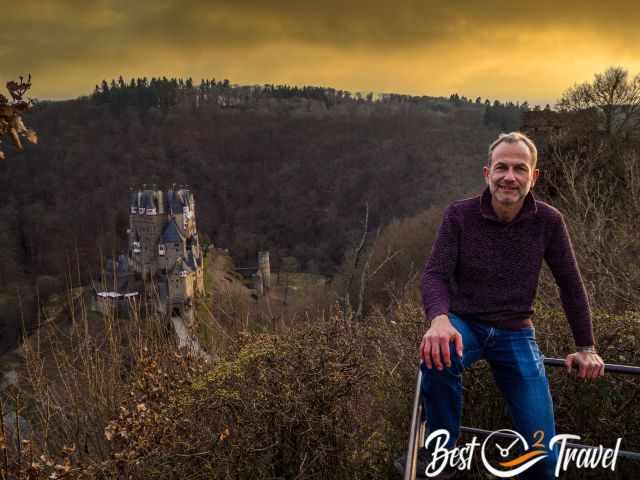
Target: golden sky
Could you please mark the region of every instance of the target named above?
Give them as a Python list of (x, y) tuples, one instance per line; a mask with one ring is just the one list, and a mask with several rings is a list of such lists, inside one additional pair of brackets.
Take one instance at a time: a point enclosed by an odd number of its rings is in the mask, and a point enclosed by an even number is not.
[(162, 76), (192, 77), (197, 84), (201, 78), (229, 79), (238, 84), (284, 83), (328, 86), (340, 89), (439, 96), (455, 93), (472, 97), (554, 104), (564, 89), (614, 65), (621, 65), (634, 74), (640, 71), (640, 4), (636, 1), (479, 1), (306, 0), (24, 0), (20, 1), (0, 0), (0, 82), (31, 73), (33, 77), (32, 97), (43, 99), (72, 98), (90, 93), (101, 79)]

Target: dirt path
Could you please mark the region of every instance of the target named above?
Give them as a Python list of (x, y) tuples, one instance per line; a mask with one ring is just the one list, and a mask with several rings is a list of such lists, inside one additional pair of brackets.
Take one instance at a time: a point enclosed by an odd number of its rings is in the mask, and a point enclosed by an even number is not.
[(187, 348), (196, 356), (211, 360), (211, 356), (201, 347), (198, 341), (189, 331), (181, 317), (175, 316), (171, 316), (171, 322), (178, 339), (178, 346), (181, 348)]

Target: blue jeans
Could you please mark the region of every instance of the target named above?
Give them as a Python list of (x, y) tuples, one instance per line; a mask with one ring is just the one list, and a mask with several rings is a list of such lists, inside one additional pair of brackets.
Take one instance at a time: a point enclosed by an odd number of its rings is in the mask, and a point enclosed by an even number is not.
[[(543, 446), (549, 451), (548, 443), (555, 434), (553, 405), (544, 368), (543, 357), (535, 340), (535, 331), (532, 326), (517, 330), (500, 329), (476, 322), (464, 320), (449, 312), (449, 318), (454, 328), (460, 332), (463, 342), (463, 355), (459, 358), (453, 343), (450, 343), (451, 367), (443, 366), (443, 370), (429, 369), (422, 363), (422, 398), (429, 431), (447, 429), (451, 436), (448, 448), (453, 448), (459, 436), (462, 407), (462, 372), (478, 360), (485, 358), (491, 367), (494, 378), (506, 401), (516, 430), (532, 445), (540, 436), (533, 437), (538, 430), (544, 431)], [(553, 479), (557, 454), (557, 447), (547, 458), (534, 465), (522, 474), (522, 478)]]

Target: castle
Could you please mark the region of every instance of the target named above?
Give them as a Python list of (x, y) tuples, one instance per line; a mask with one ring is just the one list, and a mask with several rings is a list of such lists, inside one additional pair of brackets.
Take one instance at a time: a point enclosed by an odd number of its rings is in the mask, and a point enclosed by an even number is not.
[(561, 138), (565, 141), (578, 140), (579, 142), (587, 138), (595, 138), (604, 134), (601, 120), (595, 110), (585, 110), (565, 112), (560, 112), (548, 110), (537, 111), (536, 110), (523, 112), (522, 123), (520, 130), (527, 134), (534, 140), (541, 150), (548, 144), (551, 138)]
[(204, 294), (204, 256), (199, 242), (196, 221), (194, 194), (186, 188), (163, 190), (145, 188), (130, 193), (129, 206), (128, 252), (107, 264), (101, 283), (103, 291), (96, 291), (97, 307), (103, 311), (114, 306), (126, 308), (126, 300), (136, 296), (142, 288), (139, 279), (156, 286), (159, 311), (173, 316), (180, 316), (189, 321), (193, 318), (193, 301), (195, 296)]
[(128, 267), (146, 280), (155, 279), (158, 285), (161, 297), (165, 296), (167, 310), (173, 315), (190, 313), (194, 296), (204, 294), (203, 254), (199, 242), (196, 224), (195, 203), (193, 193), (185, 188), (165, 191), (153, 189), (146, 189), (131, 192), (129, 204), (130, 216), (130, 225), (128, 231)]

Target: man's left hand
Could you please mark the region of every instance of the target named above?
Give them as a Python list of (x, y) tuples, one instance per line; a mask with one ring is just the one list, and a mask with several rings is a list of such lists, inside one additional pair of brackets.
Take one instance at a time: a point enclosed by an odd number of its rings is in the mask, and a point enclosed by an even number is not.
[(567, 367), (567, 371), (570, 373), (574, 363), (578, 368), (578, 372), (577, 376), (586, 380), (592, 380), (604, 376), (604, 368), (605, 370), (604, 362), (600, 356), (596, 353), (586, 352), (577, 352), (567, 356), (565, 360), (565, 366)]

